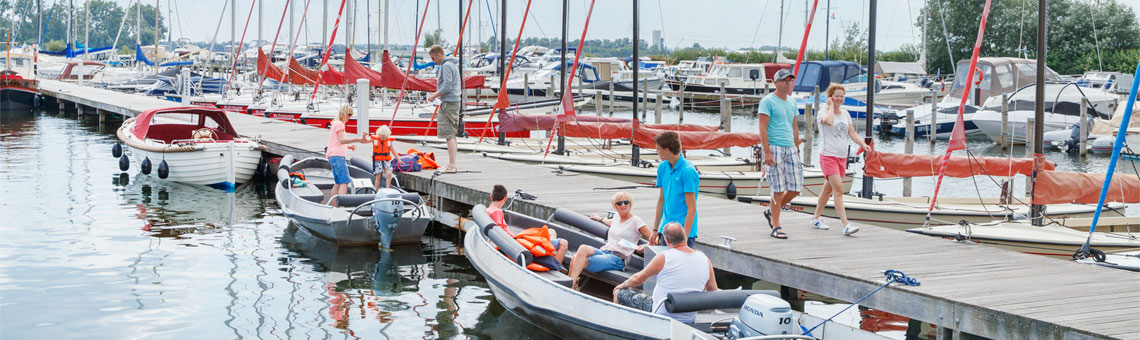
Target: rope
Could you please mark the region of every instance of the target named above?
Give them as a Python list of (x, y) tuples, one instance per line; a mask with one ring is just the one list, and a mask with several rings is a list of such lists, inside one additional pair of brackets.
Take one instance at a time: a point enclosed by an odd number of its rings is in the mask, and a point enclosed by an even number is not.
[(247, 16), (247, 20), (245, 24), (240, 42), (237, 48), (236, 52), (233, 57), (234, 61), (231, 70), (231, 74), (227, 83), (225, 87), (222, 92), (223, 96), (226, 95), (233, 82), (236, 72), (236, 68), (239, 56), (241, 55), (242, 48), (244, 47), (244, 39), (246, 35), (248, 29), (249, 23), (253, 13), (254, 7), (258, 1), (254, 0), (255, 1), (251, 1), (251, 6), (249, 14)]
[(484, 138), (487, 130), (491, 128), (491, 123), (496, 111), (501, 110), (504, 112), (510, 105), (508, 96), (507, 83), (510, 73), (514, 66), (514, 62), (517, 55), (519, 45), (521, 42), (521, 37), (527, 21), (527, 15), (529, 12), (532, 0), (527, 0), (527, 5), (524, 14), (511, 56), (510, 60), (503, 66), (504, 70), (500, 70), (502, 74), (499, 95), (495, 104), (492, 109), (484, 128), (480, 133), (480, 137), (477, 144), (480, 144)]
[[(462, 23), (460, 28), (460, 32), (456, 48), (452, 55), (455, 55), (460, 52), (463, 45), (463, 38), (465, 29), (474, 0), (469, 0), (467, 9)], [(425, 126), (424, 136), (427, 136), (433, 123), (434, 123), (439, 109), (439, 105), (436, 105), (431, 117), (426, 127)], [(460, 94), (462, 99), (462, 92), (464, 88), (463, 79), (462, 75), (460, 75), (460, 81), (461, 85)], [(465, 130), (465, 127), (460, 126), (460, 131)], [(466, 105), (462, 102), (461, 100), (461, 105)], [(395, 115), (394, 111), (393, 115)]]
[[(322, 76), (320, 70), (326, 65), (332, 51), (332, 47), (336, 37), (344, 10), (346, 0), (342, 0), (333, 29), (328, 45), (326, 48), (320, 64), (317, 68), (318, 74), (318, 79), (311, 95), (310, 96), (310, 104), (314, 101), (317, 92), (320, 86), (320, 80)], [(350, 48), (346, 47), (346, 57), (350, 57)], [(413, 55), (415, 50), (413, 45)]]
[[(406, 87), (409, 75), (411, 76), (413, 67), (415, 63), (416, 49), (415, 47), (419, 45), (419, 43), (428, 10), (431, 0), (426, 0), (424, 13), (422, 14), (416, 34), (416, 38), (412, 49), (412, 53), (408, 61), (408, 67), (402, 82), (399, 94), (398, 94), (395, 108), (388, 124), (392, 125), (399, 108), (406, 93)], [(462, 75), (459, 75), (459, 82), (461, 83), (460, 90), (462, 93)], [(442, 65), (437, 65), (441, 68), (442, 68)]]
[[(285, 17), (288, 13), (289, 7), (292, 1), (293, 0), (286, 0), (286, 1), (281, 19), (279, 21), (279, 25), (277, 29), (275, 34), (273, 43), (270, 50), (267, 60), (272, 65), (272, 59), (277, 43), (279, 36)], [(262, 76), (259, 82), (257, 92), (255, 92), (255, 96), (260, 96), (263, 86), (266, 77)], [(342, 4), (343, 7), (343, 1)]]
[(830, 321), (847, 310), (861, 302), (882, 289), (896, 282), (901, 283), (907, 286), (919, 286), (920, 282), (916, 279), (910, 277), (900, 271), (891, 269), (885, 271), (884, 274), (886, 282), (882, 285), (838, 312), (809, 329), (805, 330), (803, 334), (806, 335), (810, 335), (810, 332), (815, 329)]

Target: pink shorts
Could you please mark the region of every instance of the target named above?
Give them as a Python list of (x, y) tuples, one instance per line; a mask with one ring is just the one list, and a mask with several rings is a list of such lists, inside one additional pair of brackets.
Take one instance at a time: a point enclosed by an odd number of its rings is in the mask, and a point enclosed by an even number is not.
[(846, 170), (846, 159), (840, 157), (820, 155), (819, 158), (820, 165), (825, 176), (829, 176), (835, 174), (842, 176), (845, 176)]

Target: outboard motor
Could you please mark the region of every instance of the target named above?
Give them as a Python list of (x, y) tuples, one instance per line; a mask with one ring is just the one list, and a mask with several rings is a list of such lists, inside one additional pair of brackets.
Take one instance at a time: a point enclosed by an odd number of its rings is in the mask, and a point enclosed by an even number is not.
[(1079, 151), (1080, 137), (1082, 128), (1086, 129), (1086, 131), (1090, 131), (1094, 124), (1093, 119), (1088, 119), (1086, 122), (1086, 126), (1082, 127), (1079, 121), (1074, 123), (1072, 126), (1072, 131), (1069, 138), (1066, 142), (1066, 152), (1073, 153)]
[(372, 217), (378, 231), (381, 235), (381, 247), (386, 250), (390, 250), (391, 242), (394, 232), (397, 227), (404, 209), (404, 203), (401, 199), (401, 194), (398, 190), (387, 188), (380, 188), (375, 195), (375, 200), (385, 200), (372, 203)]
[(773, 296), (762, 294), (754, 294), (747, 299), (741, 308), (739, 314), (732, 322), (726, 335), (728, 339), (739, 339), (757, 336), (774, 335), (795, 335), (799, 334), (797, 326), (794, 322), (790, 304), (782, 299)]

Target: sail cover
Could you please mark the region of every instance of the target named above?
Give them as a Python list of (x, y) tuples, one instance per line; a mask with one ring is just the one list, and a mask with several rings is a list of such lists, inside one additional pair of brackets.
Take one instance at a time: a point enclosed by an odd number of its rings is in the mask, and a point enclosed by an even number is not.
[(568, 121), (560, 132), (567, 137), (606, 139), (620, 139), (633, 137), (632, 141), (636, 145), (643, 148), (656, 148), (654, 138), (659, 134), (668, 131), (674, 131), (679, 135), (682, 148), (687, 150), (706, 149), (716, 149), (735, 146), (740, 147), (748, 147), (760, 143), (760, 137), (758, 133), (740, 133), (718, 132), (716, 126), (708, 126), (681, 124), (665, 124), (661, 125), (645, 124), (639, 124), (635, 127), (632, 123), (612, 122), (585, 122), (580, 119), (590, 116), (577, 116), (578, 121)]
[[(1098, 204), (1100, 192), (1105, 180), (1106, 174), (1102, 173), (1086, 173), (1051, 171), (1040, 171), (1037, 177), (1033, 200), (1033, 204), (1085, 203), (1090, 204)], [(1106, 193), (1106, 202), (1140, 203), (1140, 177), (1130, 174), (1115, 174), (1112, 178), (1111, 184)]]
[[(421, 79), (411, 75), (408, 75), (393, 63), (389, 57), (386, 50), (382, 56), (381, 82), (380, 86), (392, 89), (400, 89), (407, 77), (407, 83), (406, 90), (421, 91), (436, 91), (436, 79)], [(463, 77), (463, 88), (478, 88), (484, 86), (485, 76), (481, 75)], [(349, 79), (356, 79), (350, 75)]]
[[(866, 176), (877, 178), (915, 177), (926, 176), (937, 176), (945, 156), (937, 155), (920, 155), (876, 152), (865, 155), (865, 170)], [(1020, 174), (1029, 176), (1033, 173), (1034, 159), (1012, 159), (996, 157), (949, 157), (946, 165), (945, 176), (960, 178), (982, 175), (1001, 176), (1005, 177)], [(1055, 167), (1053, 163), (1042, 160), (1044, 169), (1052, 171)]]

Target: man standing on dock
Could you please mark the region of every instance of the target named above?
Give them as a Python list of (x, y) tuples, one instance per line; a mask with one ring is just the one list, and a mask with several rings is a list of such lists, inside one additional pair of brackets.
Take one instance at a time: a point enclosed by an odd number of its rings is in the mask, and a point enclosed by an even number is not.
[(699, 188), (699, 175), (693, 165), (683, 157), (678, 133), (672, 131), (668, 131), (655, 136), (655, 141), (658, 154), (662, 162), (658, 164), (656, 182), (660, 190), (655, 213), (655, 232), (650, 241), (653, 246), (661, 243), (666, 223), (674, 222), (682, 224), (687, 238), (687, 245), (692, 248), (698, 235), (696, 199)]
[(437, 130), (437, 137), (446, 140), (449, 160), (449, 164), (443, 169), (443, 173), (453, 173), (457, 171), (456, 165), (457, 143), (456, 138), (459, 128), (459, 111), (461, 103), (461, 77), (458, 70), (456, 58), (446, 58), (442, 47), (435, 45), (430, 48), (429, 53), (431, 58), (439, 67), (437, 75), (437, 91), (428, 96), (428, 101), (440, 99)]
[(770, 236), (780, 239), (786, 239), (787, 235), (782, 230), (780, 223), (781, 208), (797, 196), (802, 189), (803, 177), (803, 170), (798, 151), (801, 141), (795, 119), (799, 111), (794, 99), (789, 97), (794, 86), (795, 75), (787, 69), (781, 69), (774, 75), (775, 93), (764, 97), (760, 102), (758, 108), (759, 131), (767, 181), (772, 195), (768, 210), (764, 214), (771, 229)]

